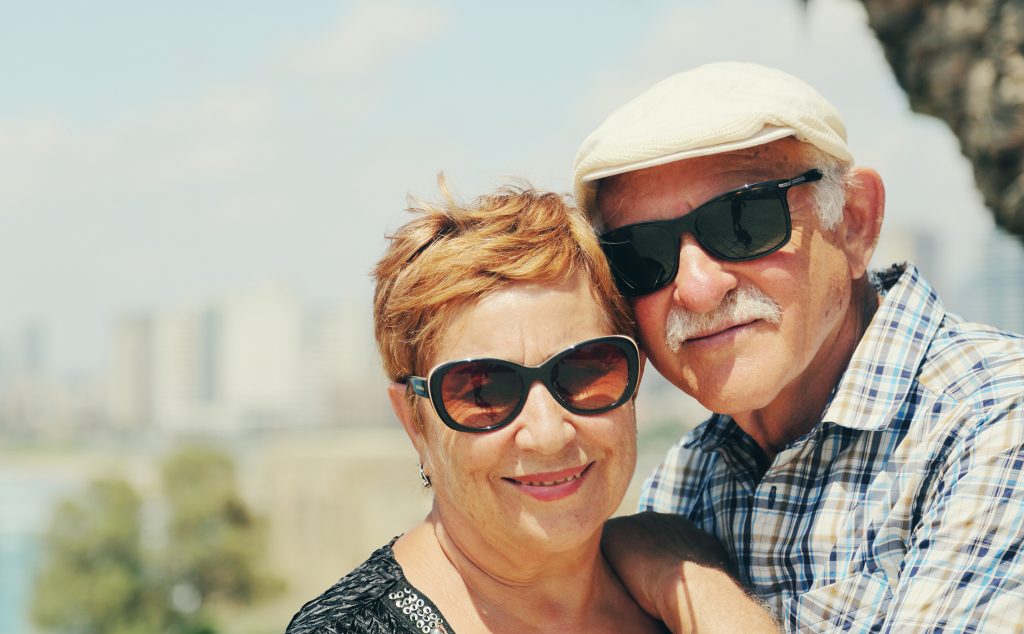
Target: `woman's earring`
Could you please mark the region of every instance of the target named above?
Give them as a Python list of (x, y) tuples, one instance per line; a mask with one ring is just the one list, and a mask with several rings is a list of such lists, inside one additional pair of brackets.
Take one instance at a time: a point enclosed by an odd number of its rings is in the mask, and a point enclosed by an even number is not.
[(422, 463), (419, 463), (418, 466), (424, 489), (425, 488), (429, 488), (432, 484), (429, 475), (425, 474), (424, 469)]

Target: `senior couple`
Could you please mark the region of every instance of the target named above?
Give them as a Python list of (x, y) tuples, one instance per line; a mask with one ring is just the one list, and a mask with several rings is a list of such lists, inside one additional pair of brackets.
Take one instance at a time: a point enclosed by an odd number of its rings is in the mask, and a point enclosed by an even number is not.
[[(877, 172), (853, 166), (840, 115), (821, 95), (793, 76), (753, 64), (718, 63), (671, 76), (616, 111), (583, 142), (575, 161), (576, 210), (556, 195), (507, 188), (461, 206), (445, 193), (442, 204), (417, 206), (376, 267), (376, 333), (394, 409), (418, 454), (422, 481), (434, 494), (428, 518), (385, 546), (294, 616), (288, 632), (754, 632), (765, 631), (1024, 632), (1024, 338), (947, 314), (935, 292), (911, 264), (868, 271), (883, 217), (884, 188)], [(646, 358), (669, 381), (715, 413), (676, 444), (642, 489), (640, 515), (606, 521), (620, 503), (635, 464), (634, 396)]]

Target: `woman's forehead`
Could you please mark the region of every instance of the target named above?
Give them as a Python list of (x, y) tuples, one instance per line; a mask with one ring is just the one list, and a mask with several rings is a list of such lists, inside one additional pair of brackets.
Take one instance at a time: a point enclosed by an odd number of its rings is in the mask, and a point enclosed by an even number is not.
[(610, 320), (604, 307), (598, 301), (588, 276), (578, 273), (558, 284), (517, 282), (483, 297), (459, 310), (451, 317), (438, 338), (436, 348), (428, 361), (430, 367), (455, 358), (492, 357), (530, 364), (536, 363), (580, 340), (611, 333)]

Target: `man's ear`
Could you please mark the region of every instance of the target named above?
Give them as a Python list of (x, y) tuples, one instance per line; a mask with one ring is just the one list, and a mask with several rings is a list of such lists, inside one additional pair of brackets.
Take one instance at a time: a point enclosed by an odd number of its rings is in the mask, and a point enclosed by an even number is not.
[(407, 394), (408, 385), (393, 382), (388, 385), (388, 395), (394, 412), (414, 446), (422, 462), (424, 458), (425, 440), (422, 428), (413, 411), (414, 406)]
[(838, 230), (840, 244), (847, 256), (851, 279), (858, 279), (864, 276), (877, 243), (884, 215), (885, 193), (881, 178), (875, 170), (867, 168), (854, 168), (849, 177), (852, 182), (848, 184), (846, 189), (843, 221)]

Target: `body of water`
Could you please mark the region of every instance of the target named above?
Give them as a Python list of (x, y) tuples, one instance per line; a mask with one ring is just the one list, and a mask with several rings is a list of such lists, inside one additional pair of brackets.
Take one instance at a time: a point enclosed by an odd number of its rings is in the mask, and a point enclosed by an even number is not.
[(0, 632), (7, 634), (30, 634), (34, 632), (29, 613), (33, 581), (40, 554), (40, 540), (47, 528), (54, 506), (59, 499), (73, 490), (79, 481), (70, 474), (20, 466), (2, 465), (0, 469)]

